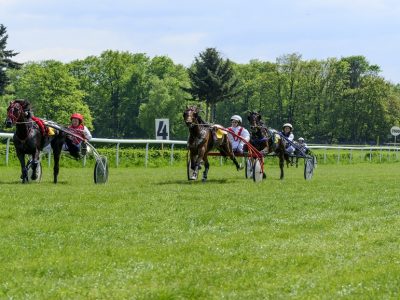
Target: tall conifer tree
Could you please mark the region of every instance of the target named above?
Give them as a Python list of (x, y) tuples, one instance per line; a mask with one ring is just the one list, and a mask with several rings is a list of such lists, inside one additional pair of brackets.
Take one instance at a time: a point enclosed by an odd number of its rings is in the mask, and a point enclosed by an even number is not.
[(21, 67), (21, 64), (18, 63), (10, 59), (13, 57), (17, 55), (19, 53), (16, 53), (12, 50), (6, 50), (7, 40), (8, 38), (7, 31), (6, 27), (2, 24), (0, 24), (0, 95), (4, 95), (6, 85), (9, 84), (10, 81), (6, 73), (7, 68), (8, 69), (17, 69)]

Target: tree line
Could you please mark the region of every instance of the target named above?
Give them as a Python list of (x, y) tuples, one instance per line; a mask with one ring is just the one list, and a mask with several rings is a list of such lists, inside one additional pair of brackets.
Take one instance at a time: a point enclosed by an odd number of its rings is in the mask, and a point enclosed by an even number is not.
[(67, 63), (51, 60), (19, 64), (13, 61), (17, 53), (6, 49), (7, 36), (5, 27), (0, 24), (0, 111), (3, 116), (10, 100), (21, 97), (31, 101), (36, 116), (56, 121), (68, 125), (70, 113), (77, 112), (84, 114), (86, 125), (92, 129), (94, 136), (107, 138), (155, 138), (155, 118), (168, 118), (170, 122), (170, 139), (186, 139), (188, 132), (182, 120), (182, 113), (187, 105), (196, 104), (204, 109), (205, 119), (228, 126), (230, 115), (240, 114), (245, 121), (248, 111), (259, 111), (268, 126), (278, 129), (286, 122), (292, 122), (296, 137), (303, 136), (308, 142), (321, 143), (379, 143), (391, 141), (390, 128), (400, 122), (400, 86), (389, 82), (381, 76), (379, 66), (370, 64), (364, 56), (354, 56), (321, 60), (305, 60), (297, 53), (283, 55), (272, 62), (253, 60), (246, 64), (239, 64), (223, 58), (216, 48), (207, 48), (196, 57), (189, 68), (175, 62), (167, 56), (158, 56), (151, 58), (145, 54), (106, 50), (98, 56), (92, 56)]

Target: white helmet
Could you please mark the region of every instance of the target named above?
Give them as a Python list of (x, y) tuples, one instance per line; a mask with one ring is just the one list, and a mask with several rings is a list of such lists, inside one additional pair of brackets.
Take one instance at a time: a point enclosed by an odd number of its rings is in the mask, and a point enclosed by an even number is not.
[(231, 120), (235, 120), (241, 123), (242, 123), (242, 118), (238, 115), (233, 115), (230, 120), (233, 121)]
[(293, 126), (289, 123), (285, 123), (282, 127), (283, 128), (288, 127), (292, 130), (293, 130)]
[(297, 140), (300, 142), (304, 142), (304, 138), (301, 137)]

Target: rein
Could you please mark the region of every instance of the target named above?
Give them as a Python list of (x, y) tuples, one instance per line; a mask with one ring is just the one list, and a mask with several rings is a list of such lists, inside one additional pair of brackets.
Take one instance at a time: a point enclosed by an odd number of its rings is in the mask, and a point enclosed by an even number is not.
[(16, 125), (21, 124), (29, 124), (34, 123), (33, 119), (32, 121), (19, 122), (15, 122)]

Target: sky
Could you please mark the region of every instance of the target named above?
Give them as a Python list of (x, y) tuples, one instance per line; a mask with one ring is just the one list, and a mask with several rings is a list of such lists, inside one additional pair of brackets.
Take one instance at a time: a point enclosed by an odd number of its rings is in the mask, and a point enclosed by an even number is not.
[(237, 63), (247, 63), (253, 59), (274, 62), (282, 55), (297, 53), (305, 60), (335, 58), (357, 55), (364, 55), (370, 64), (381, 66), (381, 76), (395, 84), (400, 83), (400, 1), (396, 0), (219, 0), (70, 0), (0, 0), (0, 23), (7, 27), (8, 38), (7, 49), (20, 53), (13, 59), (18, 62), (37, 61), (52, 59), (67, 62), (93, 55), (97, 56), (108, 49), (136, 53), (145, 53), (150, 57), (164, 55), (170, 57), (174, 62), (189, 66), (199, 54), (207, 48), (214, 47), (225, 57)]

